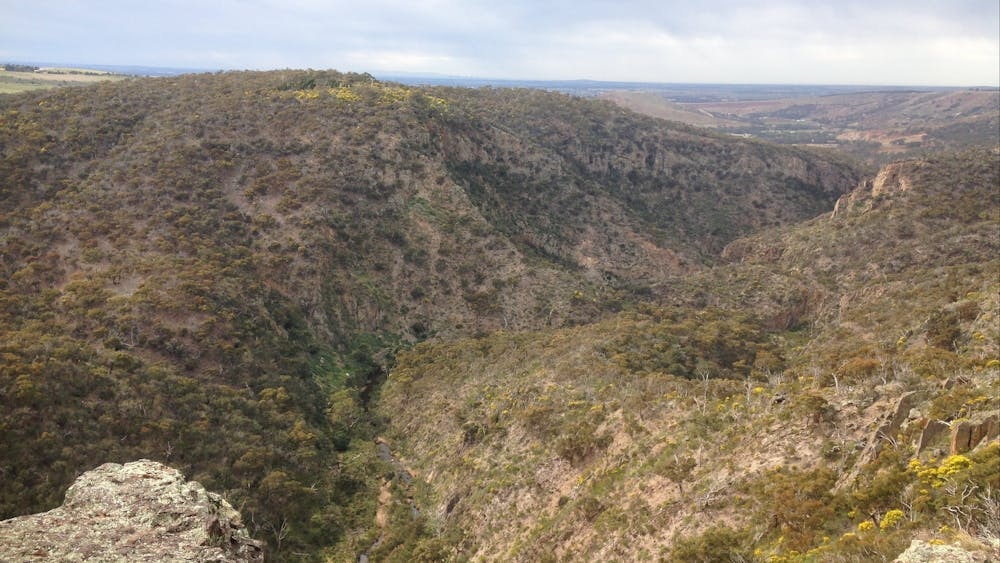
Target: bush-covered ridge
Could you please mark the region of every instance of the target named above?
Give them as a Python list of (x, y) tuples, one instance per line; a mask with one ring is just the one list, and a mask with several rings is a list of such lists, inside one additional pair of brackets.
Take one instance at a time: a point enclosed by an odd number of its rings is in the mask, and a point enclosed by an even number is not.
[[(584, 553), (587, 534), (634, 530), (612, 518), (617, 482), (598, 479), (608, 455), (666, 452), (653, 430), (663, 427), (701, 439), (729, 439), (737, 450), (745, 427), (719, 415), (737, 403), (765, 410), (766, 397), (795, 397), (814, 384), (807, 406), (783, 400), (769, 411), (790, 417), (767, 422), (779, 433), (787, 420), (825, 421), (830, 390), (827, 366), (835, 366), (837, 394), (877, 375), (887, 385), (966, 370), (973, 395), (996, 355), (994, 287), (986, 283), (995, 243), (984, 229), (971, 251), (904, 271), (888, 282), (864, 269), (846, 283), (835, 266), (803, 271), (800, 265), (751, 260), (720, 264), (720, 250), (793, 245), (798, 229), (732, 242), (769, 225), (788, 225), (829, 209), (858, 180), (850, 167), (813, 154), (723, 137), (626, 113), (608, 104), (522, 90), (413, 89), (342, 73), (285, 71), (140, 80), (0, 98), (0, 444), (0, 515), (9, 516), (56, 506), (63, 488), (79, 473), (106, 461), (162, 460), (227, 497), (276, 557), (350, 559), (365, 551), (376, 558), (428, 560), (475, 551), (532, 559), (535, 538), (558, 546), (560, 534), (584, 525), (581, 544), (559, 546), (567, 554)], [(561, 493), (513, 498), (531, 507), (554, 502), (553, 524), (520, 536), (494, 521), (488, 526), (522, 543), (490, 544), (489, 534), (469, 536), (490, 514), (477, 508), (518, 483), (494, 465), (532, 467)], [(474, 471), (489, 483), (483, 492), (438, 488), (451, 457), (422, 457), (423, 424), (458, 409), (437, 428), (440, 445), (461, 444), (463, 467), (451, 467), (459, 481)], [(707, 475), (703, 452), (683, 444), (652, 465), (682, 495), (719, 495), (683, 474)], [(880, 318), (865, 312), (915, 293), (925, 295), (915, 312), (941, 313), (929, 324), (902, 313), (886, 333), (854, 333), (854, 326), (879, 327)], [(417, 478), (405, 487), (388, 478), (404, 474), (373, 439), (383, 430)], [(647, 529), (696, 536), (698, 525), (674, 528), (650, 517)], [(957, 395), (934, 408), (956, 414), (977, 396)], [(717, 536), (744, 541), (747, 530), (735, 519)], [(433, 342), (413, 348), (394, 369), (396, 352), (424, 339)], [(831, 310), (843, 291), (851, 291), (851, 306)], [(562, 481), (567, 466), (582, 482), (571, 486)], [(389, 375), (389, 394), (383, 403), (378, 384)], [(974, 240), (957, 224), (949, 238)], [(805, 226), (824, 238), (829, 228), (814, 222)], [(696, 411), (693, 426), (672, 417)], [(445, 379), (449, 402), (436, 406)], [(974, 191), (987, 176), (966, 178)], [(898, 359), (902, 376), (885, 376)], [(881, 394), (863, 408), (877, 412)], [(524, 449), (508, 459), (507, 443)], [(834, 262), (841, 256), (817, 242)]]
[[(399, 355), (380, 406), (392, 414), (389, 436), (426, 482), (420, 498), (453, 553), (494, 560), (665, 558), (678, 561), (717, 561), (739, 555), (750, 561), (863, 561), (895, 557), (915, 538), (989, 551), (998, 534), (1000, 367), (998, 227), (995, 193), (1000, 178), (994, 151), (974, 151), (901, 165), (908, 189), (873, 195), (873, 186), (862, 184), (837, 213), (733, 242), (725, 254), (731, 263), (669, 283), (679, 297), (677, 307), (645, 307), (590, 325), (535, 334), (496, 334), (481, 339), (420, 345)], [(913, 234), (898, 238), (899, 225), (909, 225)]]
[[(767, 223), (801, 219), (832, 203), (855, 179), (850, 168), (809, 155), (700, 133), (555, 94), (510, 90), (412, 89), (351, 73), (283, 71), (226, 73), (137, 80), (5, 97), (0, 103), (0, 384), (3, 400), (0, 516), (22, 514), (57, 505), (63, 488), (79, 473), (103, 462), (147, 457), (171, 463), (241, 507), (254, 531), (278, 554), (314, 553), (323, 545), (361, 552), (375, 511), (380, 465), (371, 439), (375, 423), (365, 410), (399, 346), (424, 338), (587, 322), (634, 303), (669, 272), (700, 268), (725, 241)], [(696, 207), (723, 200), (711, 223), (699, 228), (665, 194)], [(720, 173), (739, 161), (747, 170), (771, 167), (770, 176), (745, 184)], [(750, 197), (776, 203), (767, 217), (744, 213)]]

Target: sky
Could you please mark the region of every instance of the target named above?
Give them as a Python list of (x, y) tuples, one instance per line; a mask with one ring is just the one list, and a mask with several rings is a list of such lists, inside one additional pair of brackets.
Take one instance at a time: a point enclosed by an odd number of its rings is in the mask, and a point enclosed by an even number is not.
[(989, 0), (406, 0), (0, 0), (0, 62), (130, 65), (216, 70), (235, 69), (309, 68), (378, 73), (396, 72), (490, 78), (553, 80), (580, 79), (674, 83), (1000, 86), (1000, 1)]

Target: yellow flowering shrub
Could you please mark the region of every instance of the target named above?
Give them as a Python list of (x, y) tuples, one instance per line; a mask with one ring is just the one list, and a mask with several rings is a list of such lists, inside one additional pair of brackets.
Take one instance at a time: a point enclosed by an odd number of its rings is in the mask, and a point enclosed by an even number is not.
[(883, 517), (879, 524), (879, 528), (884, 531), (895, 527), (905, 516), (902, 510), (894, 509), (887, 512)]
[(922, 483), (933, 488), (938, 488), (944, 484), (947, 478), (969, 468), (973, 462), (966, 456), (959, 454), (955, 454), (944, 459), (939, 466), (925, 466), (918, 460), (912, 460), (909, 464), (910, 470), (915, 473)]

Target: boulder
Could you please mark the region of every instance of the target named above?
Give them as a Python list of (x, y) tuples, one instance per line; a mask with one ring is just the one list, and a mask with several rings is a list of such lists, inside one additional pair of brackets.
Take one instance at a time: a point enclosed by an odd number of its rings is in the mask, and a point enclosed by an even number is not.
[(936, 545), (920, 540), (913, 540), (908, 548), (895, 559), (893, 563), (938, 563), (942, 562), (955, 563), (984, 563), (992, 560), (992, 556), (986, 553), (978, 552), (971, 552), (957, 546), (947, 545)]
[(142, 460), (124, 464), (108, 463), (81, 475), (67, 491), (63, 505), (44, 513), (17, 517), (0, 522), (0, 561), (74, 561), (131, 562), (135, 561), (178, 562), (227, 562), (264, 561), (262, 543), (250, 538), (238, 512), (221, 496), (206, 491), (200, 483), (189, 481), (177, 470), (153, 461)]

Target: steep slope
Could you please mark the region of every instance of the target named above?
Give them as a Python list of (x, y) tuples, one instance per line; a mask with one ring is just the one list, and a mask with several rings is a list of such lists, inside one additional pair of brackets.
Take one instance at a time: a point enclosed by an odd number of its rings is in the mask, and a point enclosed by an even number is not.
[[(777, 270), (812, 290), (815, 328), (824, 330), (809, 344), (809, 350), (829, 362), (845, 361), (854, 355), (892, 349), (905, 353), (923, 351), (927, 345), (944, 353), (970, 352), (991, 339), (973, 334), (988, 335), (992, 316), (974, 302), (991, 299), (992, 287), (984, 284), (996, 280), (998, 240), (998, 162), (996, 149), (900, 162), (885, 166), (878, 175), (838, 202), (831, 217), (822, 217), (790, 230), (780, 230), (765, 239), (754, 236), (732, 243), (722, 256), (740, 264), (731, 269), (741, 271)], [(958, 330), (972, 320), (978, 323), (972, 330)]]
[[(482, 190), (473, 185), (473, 198), (499, 204), (534, 220), (519, 226), (519, 231), (538, 231), (537, 221), (604, 227), (608, 222), (605, 197), (643, 221), (644, 230), (659, 234), (657, 243), (711, 259), (728, 239), (762, 227), (804, 219), (821, 210), (825, 201), (854, 176), (843, 166), (800, 151), (776, 152), (772, 146), (711, 135), (702, 130), (660, 122), (642, 120), (609, 105), (536, 91), (463, 91), (477, 115), (488, 115), (494, 127), (476, 129), (496, 140), (480, 141), (480, 145), (501, 147), (500, 153), (454, 159), (466, 151), (445, 149), (455, 167), (471, 168), (481, 178), (497, 172), (502, 180)], [(542, 163), (528, 156), (522, 146), (525, 142), (548, 149), (550, 155)], [(555, 232), (570, 245), (580, 244), (580, 234)], [(557, 194), (559, 199), (549, 200), (549, 194)]]
[(892, 165), (842, 199), (835, 214), (735, 241), (726, 249), (727, 265), (667, 283), (679, 296), (674, 307), (646, 308), (581, 327), (420, 345), (400, 355), (379, 404), (391, 417), (386, 439), (416, 481), (392, 486), (412, 496), (437, 535), (416, 544), (385, 542), (381, 555), (405, 558), (420, 550), (475, 560), (641, 560), (663, 558), (677, 561), (756, 560), (889, 561), (914, 539), (962, 543), (989, 558), (1000, 554), (997, 488), (1000, 484), (1000, 347), (998, 285), (1000, 234), (997, 151), (976, 151)]
[[(332, 73), (234, 74), (134, 82), (20, 98), (7, 109), (4, 205), (10, 210), (55, 196), (77, 198), (76, 216), (66, 222), (113, 230), (116, 217), (135, 230), (110, 243), (133, 246), (143, 255), (164, 252), (154, 242), (189, 253), (226, 224), (242, 247), (250, 235), (256, 252), (280, 255), (262, 275), (289, 283), (281, 290), (313, 303), (312, 312), (328, 330), (355, 325), (371, 330), (381, 325), (385, 306), (411, 309), (393, 318), (424, 322), (415, 293), (447, 305), (462, 317), (474, 316), (478, 307), (495, 327), (500, 307), (519, 317), (524, 309), (545, 308), (547, 302), (512, 303), (512, 296), (545, 293), (552, 284), (524, 281), (524, 259), (542, 258), (528, 265), (533, 271), (583, 273), (624, 282), (649, 281), (675, 269), (710, 262), (727, 241), (758, 228), (807, 218), (828, 207), (857, 180), (850, 169), (809, 154), (721, 137), (624, 114), (610, 106), (554, 94), (525, 91), (436, 90), (426, 93)], [(327, 288), (305, 285), (315, 271), (363, 270), (369, 275), (337, 275)], [(328, 303), (331, 290), (361, 302)], [(74, 232), (62, 244), (76, 249)], [(516, 326), (531, 326), (532, 319), (520, 319)]]
[(335, 558), (367, 548), (383, 467), (372, 439), (378, 422), (365, 411), (397, 348), (421, 339), (578, 324), (598, 319), (658, 293), (668, 275), (704, 269), (732, 239), (765, 226), (800, 220), (828, 207), (857, 180), (851, 168), (812, 154), (707, 134), (622, 112), (610, 105), (541, 92), (444, 89), (420, 90), (380, 83), (365, 75), (283, 71), (135, 80), (0, 98), (0, 432), (0, 517), (54, 507), (73, 477), (104, 462), (149, 458), (169, 462), (240, 507), (254, 536), (266, 540), (277, 557), (316, 553), (320, 547), (336, 546)]

